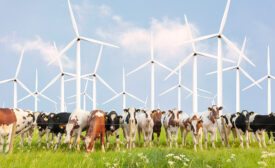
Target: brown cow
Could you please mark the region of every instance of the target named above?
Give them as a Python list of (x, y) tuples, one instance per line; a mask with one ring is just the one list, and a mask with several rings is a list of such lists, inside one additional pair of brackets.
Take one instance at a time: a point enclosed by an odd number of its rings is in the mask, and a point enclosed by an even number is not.
[(0, 140), (1, 138), (0, 145), (0, 152), (4, 151), (3, 150), (5, 137), (8, 136), (9, 136), (6, 143), (6, 148), (5, 152), (8, 152), (9, 150), (9, 144), (11, 139), (13, 123), (16, 123), (17, 121), (15, 113), (13, 109), (4, 108), (0, 108)]
[(105, 127), (105, 114), (103, 111), (99, 110), (95, 110), (93, 111), (92, 111), (88, 121), (89, 128), (85, 138), (85, 142), (84, 145), (88, 153), (92, 151), (93, 153), (94, 149), (94, 141), (99, 138), (100, 138), (101, 142), (101, 147), (103, 152), (105, 152), (104, 145)]
[(186, 119), (184, 123), (184, 128), (185, 126), (186, 131), (184, 139), (184, 143), (186, 146), (186, 141), (188, 133), (191, 132), (192, 137), (194, 145), (194, 150), (197, 151), (196, 145), (198, 144), (197, 139), (196, 140), (197, 136), (199, 140), (199, 145), (201, 150), (203, 150), (202, 145), (202, 133), (203, 121), (200, 119), (195, 115), (192, 116)]
[[(153, 130), (153, 134), (156, 133), (157, 135), (157, 145), (159, 145), (160, 139), (161, 130), (162, 124), (161, 120), (162, 118), (162, 114), (165, 114), (165, 111), (162, 111), (159, 109), (156, 110), (155, 109), (152, 115), (152, 118), (154, 122)], [(152, 135), (152, 140), (154, 140), (154, 135)]]

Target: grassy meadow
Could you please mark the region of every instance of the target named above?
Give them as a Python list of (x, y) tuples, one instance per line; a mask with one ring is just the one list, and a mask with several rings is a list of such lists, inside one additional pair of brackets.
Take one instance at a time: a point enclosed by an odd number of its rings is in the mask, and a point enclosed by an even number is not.
[[(170, 167), (183, 167), (212, 168), (243, 167), (275, 167), (275, 144), (270, 145), (267, 143), (268, 148), (259, 148), (257, 142), (252, 142), (250, 149), (241, 149), (239, 146), (239, 141), (229, 149), (221, 145), (219, 137), (216, 145), (216, 149), (213, 149), (209, 146), (207, 150), (200, 151), (199, 147), (197, 152), (194, 151), (190, 134), (188, 137), (186, 148), (179, 145), (179, 148), (170, 148), (166, 145), (164, 129), (162, 130), (161, 139), (161, 145), (157, 147), (155, 137), (153, 148), (148, 148), (140, 147), (138, 146), (130, 151), (125, 148), (125, 141), (123, 140), (123, 136), (120, 136), (121, 142), (120, 150), (116, 152), (114, 151), (115, 143), (115, 138), (111, 137), (110, 147), (105, 153), (101, 152), (100, 146), (97, 140), (96, 145), (95, 152), (90, 154), (85, 153), (83, 146), (81, 152), (79, 152), (75, 149), (71, 150), (68, 149), (68, 145), (64, 144), (61, 145), (58, 150), (54, 151), (53, 148), (49, 149), (46, 148), (45, 137), (43, 137), (43, 142), (40, 148), (37, 148), (38, 136), (36, 131), (34, 135), (31, 147), (27, 146), (27, 141), (22, 149), (19, 145), (20, 138), (16, 137), (13, 155), (0, 153), (0, 168), (17, 167), (21, 167), (40, 168), (45, 167), (50, 168), (52, 167), (61, 168), (70, 167), (68, 168), (91, 167)], [(179, 144), (181, 144), (181, 139), (179, 134)]]

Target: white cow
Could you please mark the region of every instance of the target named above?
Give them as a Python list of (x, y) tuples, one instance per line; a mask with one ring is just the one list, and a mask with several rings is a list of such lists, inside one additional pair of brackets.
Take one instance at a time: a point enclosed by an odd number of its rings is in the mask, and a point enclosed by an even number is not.
[[(140, 109), (136, 109), (133, 107), (128, 108), (130, 109), (124, 109), (124, 111), (126, 114), (127, 115), (123, 115), (123, 117), (121, 121), (121, 125), (123, 130), (124, 136), (127, 142), (127, 148), (130, 148), (130, 138), (132, 141), (133, 148), (135, 148), (135, 143), (137, 127), (136, 113), (140, 112)], [(130, 135), (130, 122), (132, 122), (132, 135)]]
[(87, 130), (89, 126), (88, 123), (88, 119), (90, 115), (90, 113), (86, 111), (82, 110), (78, 109), (80, 110), (74, 110), (70, 116), (68, 123), (66, 126), (66, 136), (64, 142), (65, 143), (70, 143), (69, 148), (71, 149), (73, 142), (73, 138), (75, 135), (75, 143), (77, 146), (77, 150), (80, 151), (80, 138), (82, 131), (86, 131)]
[(156, 111), (148, 110), (142, 110), (143, 114), (142, 114), (138, 116), (137, 117), (138, 132), (139, 138), (139, 146), (140, 144), (140, 136), (141, 132), (143, 134), (144, 146), (145, 148), (148, 139), (150, 147), (152, 147), (152, 136), (153, 132), (154, 122), (152, 118), (152, 114)]
[(170, 145), (170, 149), (172, 146), (172, 136), (174, 135), (175, 146), (178, 147), (177, 138), (178, 138), (179, 122), (179, 115), (183, 112), (175, 109), (173, 110), (169, 110), (167, 114), (166, 114), (164, 118), (163, 123), (165, 129), (166, 135), (166, 141), (167, 145), (169, 141)]
[(203, 131), (205, 139), (205, 149), (207, 149), (208, 140), (209, 136), (208, 133), (212, 134), (211, 135), (212, 147), (215, 148), (215, 139), (217, 131), (217, 119), (219, 119), (219, 116), (220, 112), (223, 108), (222, 106), (220, 107), (213, 105), (213, 106), (208, 108), (208, 111), (195, 114), (199, 117), (198, 118), (202, 119), (203, 123)]

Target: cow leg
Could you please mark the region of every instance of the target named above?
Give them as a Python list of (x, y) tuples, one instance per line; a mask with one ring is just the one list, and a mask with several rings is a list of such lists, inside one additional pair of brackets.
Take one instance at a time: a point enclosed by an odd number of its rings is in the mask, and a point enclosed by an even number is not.
[[(141, 146), (141, 131), (138, 127), (138, 134), (139, 142), (139, 146)], [(143, 136), (143, 138), (144, 138), (144, 137)]]
[(4, 151), (3, 150), (5, 137), (0, 134), (0, 152)]
[(55, 147), (54, 150), (56, 150), (59, 145), (62, 135), (61, 133), (58, 133), (56, 139), (55, 143)]
[(172, 144), (171, 139), (172, 134), (169, 130), (168, 135), (168, 139), (169, 147), (172, 148)]
[(249, 132), (247, 130), (245, 134), (246, 143), (246, 147), (249, 148)]
[(104, 143), (104, 135), (105, 137), (104, 132), (102, 132), (101, 135), (101, 146), (102, 152), (105, 152)]
[(174, 137), (175, 141), (175, 145), (177, 149), (178, 147), (178, 128), (177, 131), (175, 133), (175, 139)]
[(267, 131), (269, 142), (270, 145), (271, 143), (271, 132), (269, 131)]
[[(160, 143), (160, 133), (157, 133), (157, 144), (159, 147)], [(153, 134), (152, 137), (154, 137)]]
[(116, 149), (119, 150), (119, 131), (118, 129), (116, 136)]
[(205, 142), (205, 149), (207, 149), (208, 141), (209, 136), (207, 130), (205, 128), (204, 132)]
[(145, 148), (147, 145), (147, 136), (145, 131), (144, 130), (143, 128), (142, 130), (143, 138), (144, 144), (143, 144)]
[(25, 134), (26, 133), (22, 133), (21, 136), (20, 147), (23, 147), (24, 144)]
[(109, 146), (109, 136), (110, 136), (108, 132), (106, 134), (106, 147), (108, 150)]
[(42, 146), (41, 145), (41, 142), (42, 138), (45, 133), (44, 130), (38, 132), (39, 137), (38, 142), (38, 147)]
[(8, 130), (9, 134), (8, 139), (7, 138), (6, 144), (6, 148), (5, 153), (7, 153), (8, 152), (10, 148), (10, 144), (12, 135), (12, 130), (13, 124), (9, 124), (11, 125), (7, 126), (7, 128), (9, 131)]
[(166, 145), (168, 145), (168, 140), (169, 136), (168, 135), (167, 128), (165, 128), (166, 138)]
[(187, 129), (184, 136), (183, 145), (184, 146), (186, 146), (187, 142), (187, 138), (189, 131)]
[(149, 134), (148, 139), (149, 137), (150, 147), (152, 147), (153, 140), (152, 139), (153, 132), (152, 130)]
[(215, 138), (217, 133), (216, 132), (215, 130), (213, 133), (212, 131), (211, 138), (212, 144), (212, 148), (216, 149), (215, 148)]
[(83, 130), (79, 129), (75, 140), (76, 140), (77, 148), (78, 151), (80, 151), (80, 136), (82, 131)]
[(198, 136), (200, 149), (202, 151), (203, 150), (202, 143), (202, 131), (201, 131)]
[(135, 148), (136, 142), (136, 131), (134, 131), (132, 139), (132, 147)]
[(274, 143), (275, 139), (275, 132), (272, 132), (273, 138), (272, 143)]
[(31, 146), (32, 138), (34, 130), (34, 128), (30, 128), (28, 132), (28, 145)]
[(261, 137), (263, 145), (263, 147), (265, 147), (266, 149), (265, 136), (265, 131), (261, 131)]
[(234, 145), (236, 141), (237, 136), (236, 129), (232, 129), (233, 140), (233, 144), (231, 145)]
[(183, 136), (184, 132), (184, 130), (181, 126), (180, 128), (181, 136), (182, 146), (184, 146), (184, 134)]
[(197, 151), (197, 141), (196, 137), (193, 133), (192, 131), (191, 133), (194, 146), (194, 150)]
[(256, 133), (256, 139), (260, 148), (263, 147), (261, 145), (261, 141), (258, 133)]
[(50, 130), (48, 129), (46, 129), (46, 138), (47, 148), (51, 147), (50, 146), (49, 142)]

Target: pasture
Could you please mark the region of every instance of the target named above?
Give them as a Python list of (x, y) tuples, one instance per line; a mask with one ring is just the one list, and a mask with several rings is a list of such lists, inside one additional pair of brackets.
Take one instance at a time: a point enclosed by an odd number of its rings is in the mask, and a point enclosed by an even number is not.
[[(225, 168), (230, 167), (275, 167), (275, 144), (269, 145), (266, 138), (267, 148), (259, 148), (257, 142), (252, 142), (250, 148), (251, 149), (241, 149), (239, 146), (239, 139), (237, 143), (229, 149), (221, 145), (220, 138), (216, 144), (216, 149), (213, 149), (209, 146), (207, 150), (194, 152), (191, 137), (189, 133), (186, 147), (182, 147), (180, 133), (178, 138), (179, 148), (171, 148), (167, 147), (165, 139), (165, 133), (162, 129), (161, 138), (161, 145), (156, 147), (156, 137), (152, 148), (146, 147), (147, 148), (137, 146), (135, 149), (129, 150), (125, 149), (125, 140), (123, 140), (123, 136), (120, 136), (121, 143), (120, 147), (120, 151), (114, 152), (115, 138), (113, 137), (110, 138), (110, 149), (106, 149), (105, 153), (101, 152), (99, 141), (96, 142), (95, 152), (89, 154), (85, 153), (83, 145), (81, 147), (81, 151), (79, 152), (75, 149), (69, 150), (67, 144), (62, 144), (55, 152), (52, 148), (47, 150), (45, 142), (45, 135), (43, 138), (42, 144), (40, 148), (37, 147), (38, 138), (37, 131), (35, 131), (31, 147), (28, 147), (26, 140), (23, 149), (19, 145), (20, 138), (16, 137), (13, 154), (0, 154), (0, 168), (15, 167), (40, 167), (38, 168), (47, 167), (67, 167), (71, 168), (78, 167), (198, 167), (202, 168), (219, 167)], [(230, 144), (232, 144), (232, 138), (230, 138)]]

